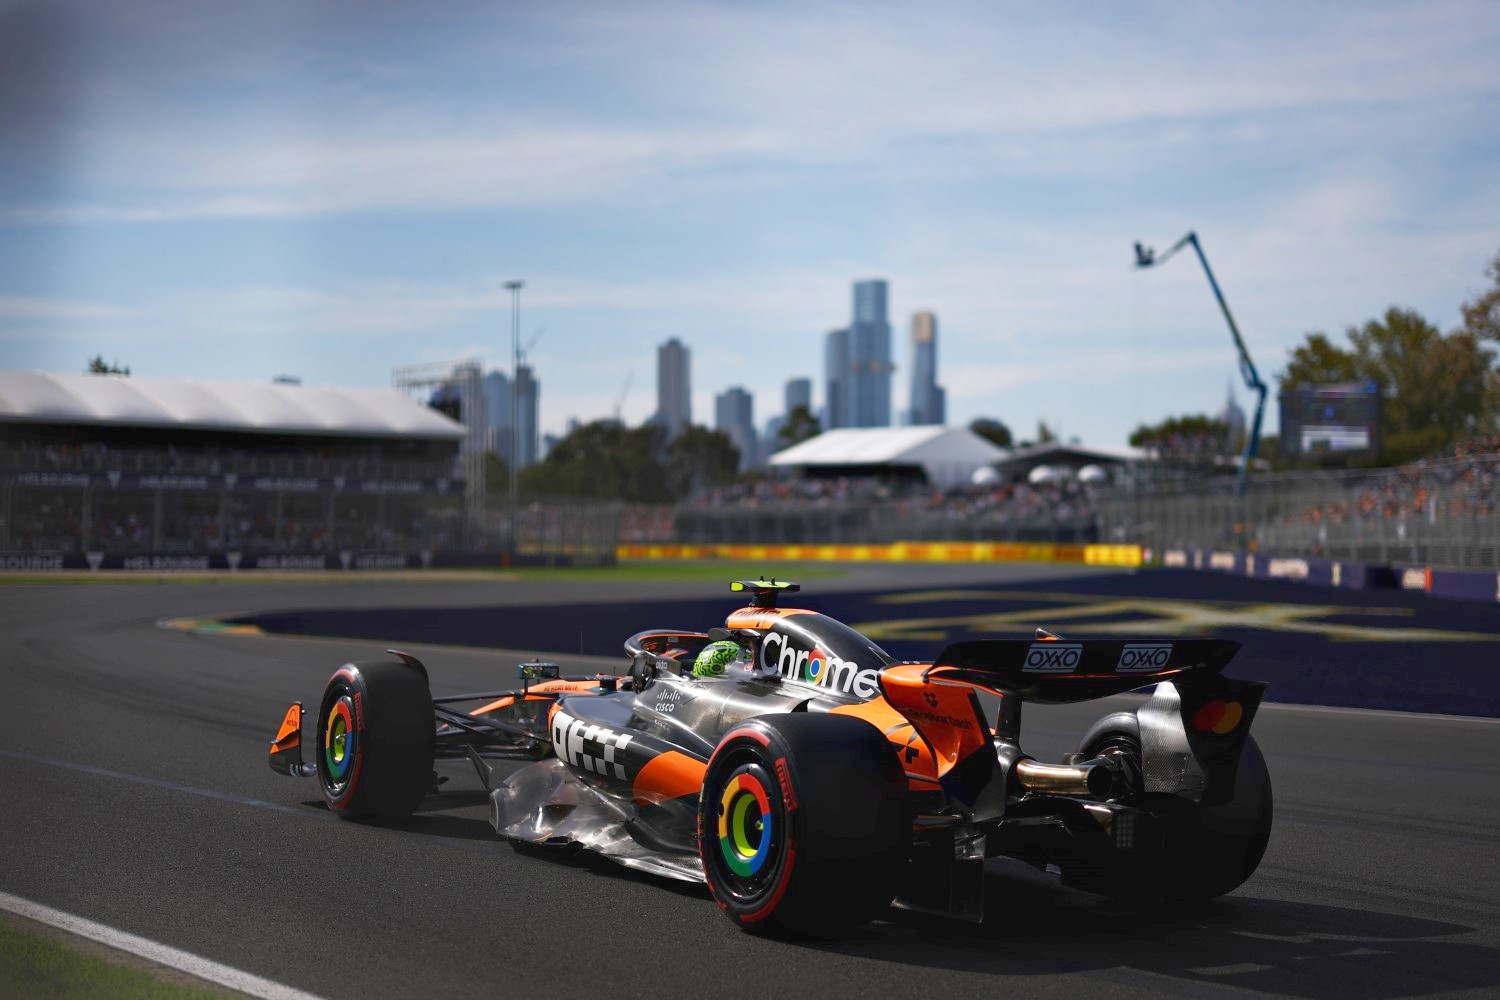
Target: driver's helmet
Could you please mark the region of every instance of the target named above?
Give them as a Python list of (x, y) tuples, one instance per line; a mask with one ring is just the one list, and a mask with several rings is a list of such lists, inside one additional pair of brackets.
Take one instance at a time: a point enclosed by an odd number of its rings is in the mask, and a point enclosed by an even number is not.
[(728, 665), (739, 659), (741, 655), (741, 648), (737, 642), (722, 640), (709, 643), (699, 651), (695, 660), (692, 673), (694, 677), (715, 677), (723, 675)]

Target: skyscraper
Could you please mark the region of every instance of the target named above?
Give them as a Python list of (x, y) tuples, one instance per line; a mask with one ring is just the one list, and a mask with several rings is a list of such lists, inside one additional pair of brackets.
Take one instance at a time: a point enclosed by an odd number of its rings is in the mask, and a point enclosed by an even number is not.
[(847, 420), (846, 407), (849, 373), (849, 331), (845, 329), (829, 331), (825, 338), (824, 358), (825, 386), (823, 426), (828, 429), (850, 426)]
[(715, 398), (716, 416), (715, 429), (727, 434), (740, 453), (740, 467), (741, 471), (755, 466), (758, 461), (758, 446), (753, 416), (753, 398), (744, 388), (736, 386), (728, 389)]
[(911, 330), (913, 357), (913, 370), (910, 401), (909, 423), (915, 425), (940, 425), (946, 422), (946, 391), (937, 384), (937, 323), (935, 314), (927, 310), (913, 314)]
[(539, 383), (531, 366), (523, 364), (518, 367), (515, 387), (518, 434), (518, 455), (517, 468), (524, 468), (539, 461), (539, 429), (538, 422), (539, 400)]
[(796, 378), (788, 380), (785, 384), (784, 395), (785, 413), (789, 415), (798, 406), (805, 407), (811, 414), (811, 404), (812, 384), (810, 378)]
[(891, 424), (891, 329), (887, 317), (888, 284), (883, 280), (867, 280), (854, 283), (854, 316), (850, 331), (850, 362), (852, 391), (847, 403), (851, 427), (883, 427)]
[(856, 282), (853, 288), (853, 320), (848, 330), (832, 331), (825, 340), (825, 372), (828, 385), (825, 418), (826, 427), (868, 427), (889, 426), (891, 418), (891, 333), (887, 315), (888, 284), (885, 280), (874, 279)]
[(508, 463), (510, 459), (511, 441), (511, 408), (510, 379), (504, 372), (493, 370), (483, 377), (481, 385), (485, 400), (486, 426), (485, 447), (499, 456)]
[(677, 339), (673, 338), (658, 347), (657, 395), (658, 399), (656, 420), (666, 431), (668, 440), (675, 437), (691, 424), (690, 350)]

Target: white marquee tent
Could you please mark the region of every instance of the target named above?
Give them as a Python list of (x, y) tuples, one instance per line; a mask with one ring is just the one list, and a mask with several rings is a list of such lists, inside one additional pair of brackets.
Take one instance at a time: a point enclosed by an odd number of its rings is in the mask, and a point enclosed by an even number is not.
[(444, 415), (391, 389), (315, 387), (278, 383), (208, 381), (188, 378), (129, 377), (0, 370), (0, 423), (84, 424), (301, 435), (454, 440), (464, 437), (464, 427)]
[(1005, 455), (1004, 451), (968, 429), (936, 426), (845, 429), (831, 430), (775, 454), (770, 460), (772, 467), (835, 470), (839, 468), (866, 469), (871, 467), (920, 468), (934, 485), (955, 486), (967, 484), (976, 470), (994, 463)]

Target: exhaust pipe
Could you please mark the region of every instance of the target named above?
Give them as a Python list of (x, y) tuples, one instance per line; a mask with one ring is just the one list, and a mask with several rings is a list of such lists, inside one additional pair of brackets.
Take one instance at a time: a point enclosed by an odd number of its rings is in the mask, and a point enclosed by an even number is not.
[(1028, 792), (1042, 794), (1084, 796), (1101, 799), (1107, 795), (1114, 783), (1114, 775), (1109, 761), (1103, 757), (1077, 764), (1063, 765), (1045, 764), (1030, 758), (1021, 759), (1014, 764), (1013, 772), (1022, 788)]

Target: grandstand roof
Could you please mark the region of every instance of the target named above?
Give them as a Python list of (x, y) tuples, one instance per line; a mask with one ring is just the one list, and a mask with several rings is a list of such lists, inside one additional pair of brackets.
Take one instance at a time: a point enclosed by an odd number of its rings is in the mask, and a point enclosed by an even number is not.
[(1023, 466), (1028, 468), (1044, 464), (1082, 465), (1087, 464), (1117, 464), (1142, 460), (1147, 457), (1144, 451), (1134, 448), (1101, 448), (1061, 442), (1051, 442), (1012, 450), (998, 464), (1002, 466)]
[(966, 428), (948, 428), (940, 426), (917, 426), (913, 427), (844, 429), (831, 430), (773, 455), (771, 465), (784, 467), (893, 466), (918, 466), (923, 468), (931, 482), (945, 484), (965, 483), (974, 470), (1002, 458), (1005, 452)]
[(0, 372), (0, 423), (13, 422), (191, 429), (235, 432), (324, 436), (440, 439), (460, 439), (465, 428), (444, 415), (390, 389), (315, 387), (277, 383), (208, 381), (188, 378), (126, 377), (10, 370)]

